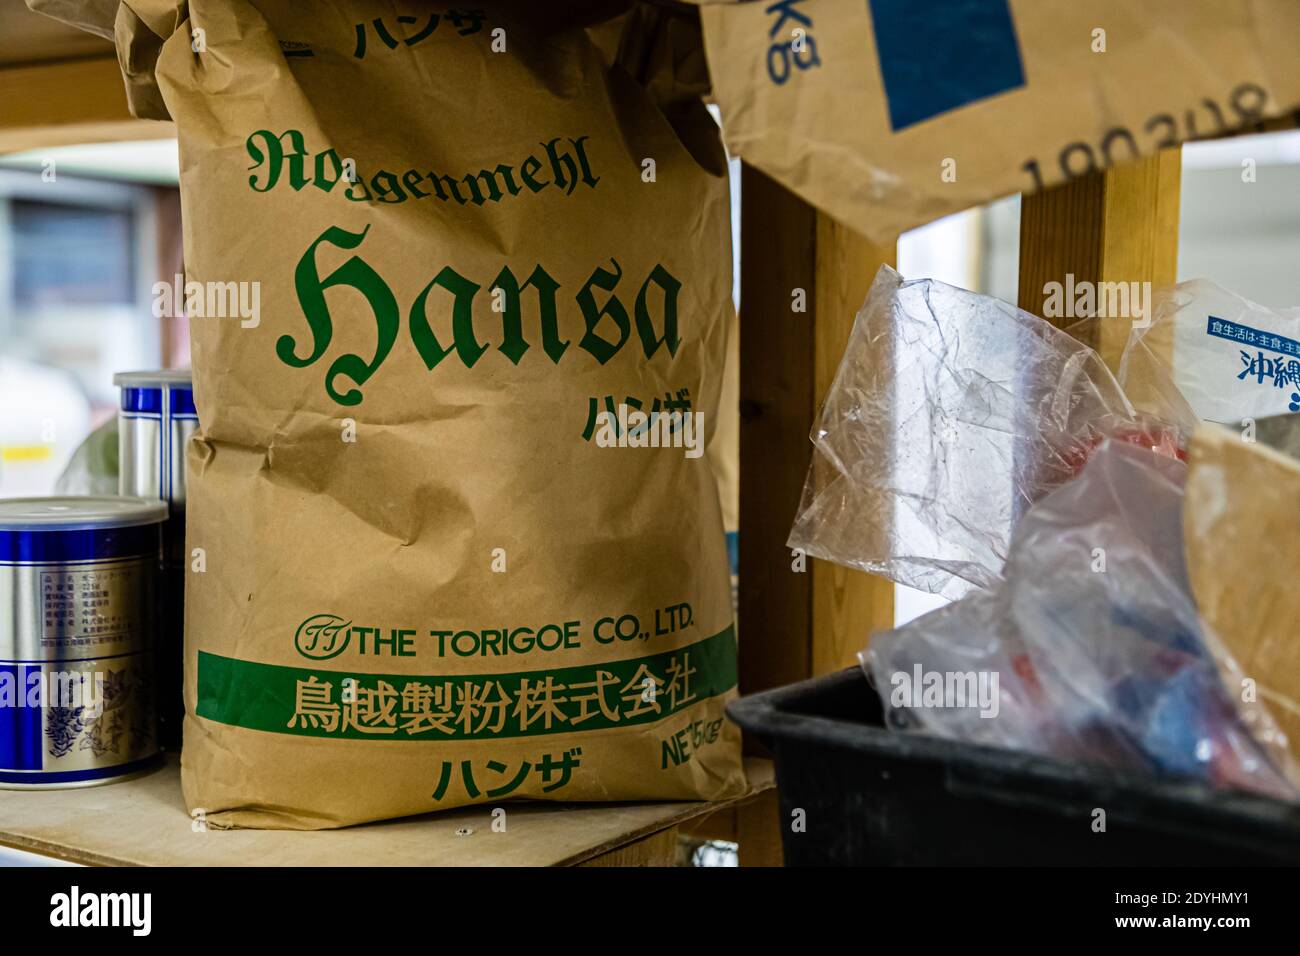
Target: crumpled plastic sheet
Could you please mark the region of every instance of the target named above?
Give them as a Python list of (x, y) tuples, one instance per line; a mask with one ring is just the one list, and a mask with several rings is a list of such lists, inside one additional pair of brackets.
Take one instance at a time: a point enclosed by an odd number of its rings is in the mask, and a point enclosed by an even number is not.
[[(1297, 776), (1283, 736), (1263, 706), (1241, 701), (1226, 688), (1243, 686), (1237, 664), (1200, 621), (1187, 579), (1182, 544), (1183, 462), (1121, 442), (1107, 441), (1094, 450), (1078, 477), (1042, 498), (1018, 523), (1001, 581), (899, 628), (875, 635), (861, 659), (880, 694), (890, 726), (920, 730), (943, 737), (1243, 789), (1295, 799)], [(927, 699), (919, 692), (932, 673), (953, 689)]]
[(1194, 423), (1182, 410), (1155, 416), (1137, 411), (1096, 352), (1040, 318), (997, 300), (928, 279), (907, 281), (891, 268), (882, 267), (857, 318), (835, 379), (811, 434), (815, 452), (788, 545), (808, 554), (889, 577), (898, 582), (955, 600), (975, 587), (990, 587), (1000, 578), (1014, 524), (1033, 502), (1076, 475), (1092, 450), (1109, 435), (1177, 457)]

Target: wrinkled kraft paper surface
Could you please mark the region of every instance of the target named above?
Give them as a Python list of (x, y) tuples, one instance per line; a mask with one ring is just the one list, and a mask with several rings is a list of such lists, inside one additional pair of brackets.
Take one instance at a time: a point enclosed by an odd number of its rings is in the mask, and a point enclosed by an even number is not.
[[(475, 803), (527, 798), (573, 801), (727, 798), (744, 792), (738, 733), (722, 716), (736, 692), (736, 648), (718, 493), (709, 454), (688, 459), (683, 448), (599, 447), (591, 416), (619, 403), (689, 402), (712, 437), (732, 299), (728, 196), (723, 150), (688, 67), (701, 65), (698, 30), (642, 10), (600, 30), (529, 23), (523, 10), (480, 4), (487, 16), (454, 16), (440, 5), (353, 1), (309, 5), (285, 0), (126, 0), (116, 15), (116, 37), (134, 109), (147, 116), (172, 116), (179, 129), (187, 280), (260, 283), (261, 324), (245, 329), (238, 318), (190, 319), (200, 433), (189, 452), (188, 548), (202, 550), (206, 569), (187, 578), (184, 786), (187, 803), (213, 826), (330, 827)], [(495, 27), (504, 28), (508, 52), (491, 51)], [(644, 158), (655, 160), (654, 182), (642, 180)]]
[(1300, 643), (1295, 624), (1300, 618), (1300, 591), (1295, 584), (1295, 570), (1300, 560), (1300, 546), (1288, 531), (1293, 526), (1300, 495), (1300, 461), (1260, 444), (1242, 440), (1241, 432), (1207, 424), (1196, 432), (1191, 443), (1184, 515), (1184, 542), (1190, 582), (1201, 615), (1236, 660), (1244, 677), (1254, 681), (1258, 700), (1266, 706), (1287, 738), (1290, 753), (1300, 760)]
[[(1091, 0), (784, 0), (701, 7), (712, 84), (730, 150), (806, 199), (877, 242), (939, 217), (1016, 192), (1029, 192), (1193, 138), (1221, 135), (1300, 108), (1300, 5), (1291, 0)], [(1106, 52), (1094, 52), (1094, 29), (1105, 29)]]

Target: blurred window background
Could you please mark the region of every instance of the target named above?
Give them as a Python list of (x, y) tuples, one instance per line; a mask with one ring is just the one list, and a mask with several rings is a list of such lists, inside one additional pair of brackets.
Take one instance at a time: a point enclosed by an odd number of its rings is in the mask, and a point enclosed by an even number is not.
[(93, 429), (116, 414), (117, 394), (111, 379), (116, 371), (188, 365), (188, 332), (183, 320), (154, 317), (152, 284), (181, 270), (176, 144), (173, 139), (62, 147), (0, 157), (0, 410), (0, 496), (49, 494), (72, 453)]

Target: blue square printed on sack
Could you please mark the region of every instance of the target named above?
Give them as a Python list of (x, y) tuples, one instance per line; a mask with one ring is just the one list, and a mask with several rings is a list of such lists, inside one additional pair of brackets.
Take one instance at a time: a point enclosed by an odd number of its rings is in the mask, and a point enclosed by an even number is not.
[(1008, 0), (869, 0), (879, 62), (893, 131), (899, 131), (962, 106), (1025, 86), (1024, 70)]

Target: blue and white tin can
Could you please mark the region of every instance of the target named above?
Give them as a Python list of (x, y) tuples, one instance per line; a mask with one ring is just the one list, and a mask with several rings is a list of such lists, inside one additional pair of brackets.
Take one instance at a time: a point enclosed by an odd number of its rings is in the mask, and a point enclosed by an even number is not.
[(121, 390), (119, 418), (119, 495), (161, 499), (171, 512), (163, 530), (163, 565), (161, 573), (161, 622), (157, 659), (159, 735), (164, 749), (177, 749), (181, 746), (184, 711), (183, 696), (183, 634), (186, 555), (185, 534), (187, 444), (199, 426), (193, 398), (192, 377), (190, 370), (118, 372), (113, 381)]
[(0, 788), (61, 788), (109, 783), (147, 769), (159, 751), (154, 699), (154, 652), (159, 618), (157, 584), (165, 506), (161, 501), (122, 497), (0, 498)]
[(165, 500), (175, 514), (184, 512), (186, 497), (186, 447), (199, 424), (193, 398), (192, 378), (190, 370), (118, 372), (113, 383), (121, 389), (119, 420), (119, 494)]

